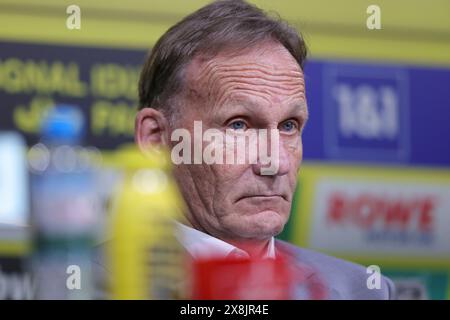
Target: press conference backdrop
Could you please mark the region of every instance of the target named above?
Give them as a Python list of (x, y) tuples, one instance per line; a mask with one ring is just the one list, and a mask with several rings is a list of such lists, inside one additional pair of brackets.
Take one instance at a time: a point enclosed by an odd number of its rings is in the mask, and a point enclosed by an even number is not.
[[(395, 280), (401, 298), (446, 299), (450, 297), (450, 22), (450, 2), (442, 0), (428, 1), (376, 1), (381, 10), (381, 30), (368, 30), (366, 24), (367, 8), (373, 2), (364, 0), (326, 1), (259, 1), (253, 2), (266, 10), (274, 10), (303, 32), (310, 49), (311, 57), (305, 71), (310, 120), (303, 135), (304, 155), (290, 221), (281, 237), (298, 245), (311, 248), (367, 265), (379, 265), (382, 272)], [(77, 1), (81, 11), (81, 29), (72, 31), (66, 28), (68, 1), (21, 1), (0, 1), (0, 129), (22, 132), (28, 145), (37, 143), (40, 119), (48, 107), (61, 102), (77, 105), (83, 112), (88, 124), (87, 143), (103, 150), (114, 150), (119, 144), (133, 140), (134, 120), (137, 102), (136, 86), (140, 69), (148, 50), (165, 30), (186, 14), (204, 5), (208, 1)]]

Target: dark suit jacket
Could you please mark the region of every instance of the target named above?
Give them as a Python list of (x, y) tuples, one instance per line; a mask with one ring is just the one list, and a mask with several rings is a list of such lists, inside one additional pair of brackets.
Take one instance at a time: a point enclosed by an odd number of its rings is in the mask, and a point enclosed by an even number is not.
[(300, 266), (305, 275), (307, 284), (308, 282), (311, 288), (314, 288), (327, 299), (340, 300), (340, 299), (351, 300), (370, 300), (395, 299), (395, 291), (394, 286), (391, 280), (383, 276), (381, 278), (381, 284), (380, 288), (369, 289), (367, 285), (367, 281), (370, 275), (363, 266), (346, 261), (317, 252), (297, 247), (284, 241), (276, 240), (276, 252), (280, 252), (286, 256), (290, 257), (294, 263)]

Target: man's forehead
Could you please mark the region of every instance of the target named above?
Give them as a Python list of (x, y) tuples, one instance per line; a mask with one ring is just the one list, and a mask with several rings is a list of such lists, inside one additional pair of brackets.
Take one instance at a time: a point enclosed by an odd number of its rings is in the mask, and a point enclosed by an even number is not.
[[(239, 93), (234, 93), (236, 94), (231, 94), (229, 98), (224, 102), (223, 107), (230, 111), (239, 109), (256, 110), (260, 110), (261, 105), (261, 101), (256, 96), (248, 95), (243, 95)], [(305, 112), (308, 113), (307, 103), (303, 96), (300, 95), (298, 96), (289, 97), (273, 107), (278, 107), (282, 106), (288, 110)]]
[[(275, 51), (274, 56), (266, 56), (262, 57), (245, 55), (241, 56), (219, 56), (207, 61), (199, 59), (193, 62), (187, 76), (187, 83), (192, 98), (192, 93), (198, 98), (208, 103), (209, 107), (223, 104), (231, 98), (237, 97), (244, 92), (246, 97), (251, 96), (247, 100), (248, 104), (255, 104), (253, 97), (262, 99), (271, 104), (284, 104), (293, 100), (305, 100), (305, 89), (303, 73), (296, 61), (286, 49), (286, 56)], [(265, 50), (266, 55), (270, 53)]]
[(297, 62), (285, 47), (278, 43), (272, 42), (265, 42), (261, 44), (245, 50), (225, 50), (212, 57), (206, 57), (201, 54), (197, 55), (191, 62), (188, 67), (187, 75), (190, 79), (190, 83), (201, 82), (203, 87), (205, 81), (209, 81), (212, 76), (217, 73), (224, 73), (241, 72), (245, 71), (249, 73), (258, 71), (267, 72), (303, 79), (303, 72)]

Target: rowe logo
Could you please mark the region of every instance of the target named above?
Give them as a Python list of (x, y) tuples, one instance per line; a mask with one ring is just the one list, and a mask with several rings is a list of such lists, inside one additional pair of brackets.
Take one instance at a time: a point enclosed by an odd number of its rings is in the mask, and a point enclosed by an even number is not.
[(432, 232), (435, 220), (436, 199), (432, 196), (412, 197), (390, 197), (367, 193), (354, 196), (347, 195), (342, 192), (333, 192), (328, 199), (327, 220), (328, 223), (336, 225), (354, 225), (366, 230), (379, 229), (401, 231), (409, 231), (425, 233)]

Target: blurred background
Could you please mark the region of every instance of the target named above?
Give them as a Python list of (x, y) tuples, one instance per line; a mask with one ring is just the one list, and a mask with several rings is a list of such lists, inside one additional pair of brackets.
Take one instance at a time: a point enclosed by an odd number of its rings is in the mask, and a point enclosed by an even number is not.
[[(399, 299), (450, 299), (450, 27), (450, 2), (446, 0), (408, 0), (275, 1), (251, 0), (260, 8), (276, 12), (302, 32), (310, 51), (310, 58), (305, 70), (310, 119), (304, 134), (304, 163), (301, 170), (290, 222), (280, 237), (293, 243), (366, 265), (378, 265), (383, 273), (396, 281)], [(137, 102), (137, 78), (148, 51), (165, 31), (184, 16), (209, 2), (201, 0), (177, 1), (173, 0), (77, 1), (81, 14), (80, 29), (68, 29), (66, 23), (73, 11), (65, 12), (72, 2), (61, 0), (0, 0), (0, 208), (0, 276), (6, 279), (8, 274), (23, 274), (25, 269), (19, 258), (31, 251), (26, 232), (20, 231), (29, 224), (32, 207), (28, 174), (31, 170), (26, 156), (42, 139), (41, 124), (49, 109), (60, 104), (75, 106), (84, 120), (84, 145), (89, 145), (97, 156), (113, 158), (118, 147), (133, 140), (134, 124)], [(366, 9), (375, 3), (381, 10), (381, 29), (370, 30), (366, 24), (371, 15)], [(25, 289), (28, 279), (21, 277)]]

